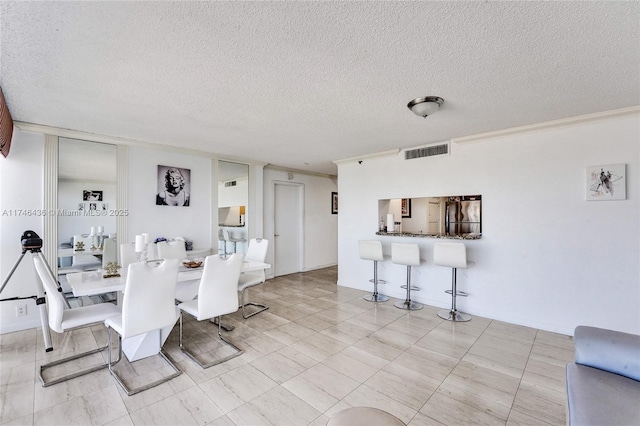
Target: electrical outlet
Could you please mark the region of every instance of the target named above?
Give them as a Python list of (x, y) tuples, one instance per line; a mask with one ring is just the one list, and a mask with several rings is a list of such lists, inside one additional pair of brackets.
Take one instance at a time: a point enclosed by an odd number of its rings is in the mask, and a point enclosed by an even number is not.
[(25, 303), (24, 305), (20, 305), (16, 306), (16, 317), (22, 316), (26, 316), (27, 314), (27, 306)]

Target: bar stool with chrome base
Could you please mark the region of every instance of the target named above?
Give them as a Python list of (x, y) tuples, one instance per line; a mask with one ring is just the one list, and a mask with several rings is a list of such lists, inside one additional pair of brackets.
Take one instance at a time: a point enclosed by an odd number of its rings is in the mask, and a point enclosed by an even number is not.
[(374, 274), (373, 279), (369, 280), (375, 286), (372, 294), (363, 296), (363, 299), (370, 302), (383, 302), (389, 300), (389, 296), (378, 293), (378, 284), (386, 284), (386, 281), (378, 279), (377, 266), (378, 261), (383, 261), (384, 259), (381, 241), (371, 240), (361, 240), (358, 242), (359, 246), (359, 257), (364, 260), (371, 260), (374, 264)]
[(457, 291), (457, 268), (468, 268), (472, 262), (467, 262), (466, 255), (466, 246), (462, 243), (434, 243), (434, 265), (443, 266), (452, 268), (452, 289), (445, 292), (452, 295), (452, 304), (450, 310), (442, 310), (437, 313), (439, 317), (449, 321), (460, 322), (465, 322), (470, 320), (472, 316), (457, 311), (456, 300), (457, 296), (466, 297), (468, 293)]
[(394, 243), (392, 246), (392, 262), (396, 264), (407, 265), (407, 285), (400, 288), (406, 288), (407, 292), (406, 300), (394, 303), (394, 306), (400, 309), (409, 310), (418, 310), (423, 308), (422, 304), (411, 300), (411, 290), (417, 291), (421, 288), (411, 285), (411, 267), (420, 265), (419, 248), (418, 244), (404, 244)]

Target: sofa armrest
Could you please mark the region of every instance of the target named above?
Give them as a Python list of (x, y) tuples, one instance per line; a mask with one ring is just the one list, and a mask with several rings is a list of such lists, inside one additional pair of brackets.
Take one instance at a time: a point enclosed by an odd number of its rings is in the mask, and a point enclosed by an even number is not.
[(640, 380), (640, 336), (616, 331), (586, 326), (577, 326), (574, 334), (575, 354), (575, 363), (588, 366), (611, 372), (636, 380)]

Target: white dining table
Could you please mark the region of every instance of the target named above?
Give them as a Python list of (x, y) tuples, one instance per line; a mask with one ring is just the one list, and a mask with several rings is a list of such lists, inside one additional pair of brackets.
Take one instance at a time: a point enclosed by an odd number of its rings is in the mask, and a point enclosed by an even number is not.
[[(112, 292), (120, 292), (124, 291), (126, 283), (126, 274), (123, 274), (119, 277), (104, 278), (104, 270), (98, 270), (96, 271), (82, 272), (67, 274), (67, 280), (74, 296), (76, 297), (97, 295)], [(195, 280), (201, 278), (204, 267), (189, 268), (180, 265), (178, 273), (178, 282)], [(268, 269), (271, 268), (271, 264), (244, 260), (241, 273)]]
[[(125, 274), (119, 277), (104, 278), (104, 270), (73, 273), (66, 276), (68, 282), (74, 296), (90, 296), (114, 292), (119, 292), (118, 300), (121, 301), (121, 294), (125, 290), (126, 282)], [(158, 354), (162, 346), (168, 337), (173, 327), (162, 329), (125, 339), (122, 342), (122, 349), (130, 362)], [(178, 282), (197, 280), (201, 278), (204, 267), (188, 268), (181, 265), (178, 272)], [(244, 261), (241, 273), (268, 269), (272, 266), (267, 263), (252, 261)]]
[(103, 250), (97, 248), (93, 250), (89, 248), (82, 250), (76, 250), (72, 248), (58, 248), (58, 257), (66, 257), (86, 255), (99, 256), (103, 255)]

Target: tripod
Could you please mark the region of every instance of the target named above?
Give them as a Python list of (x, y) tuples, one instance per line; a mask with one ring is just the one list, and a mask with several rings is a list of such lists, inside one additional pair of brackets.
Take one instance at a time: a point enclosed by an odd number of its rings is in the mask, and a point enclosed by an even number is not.
[[(48, 323), (48, 314), (46, 308), (46, 300), (44, 296), (44, 291), (42, 283), (38, 275), (37, 286), (37, 296), (15, 297), (4, 299), (0, 299), (0, 302), (4, 301), (15, 300), (34, 299), (39, 308), (45, 347), (45, 351), (48, 352), (53, 350), (51, 339), (50, 330)], [(0, 288), (0, 295), (20, 263), (24, 257), (27, 251), (31, 252), (33, 258), (38, 257), (45, 264), (49, 274), (53, 277), (55, 282), (57, 282), (51, 268), (40, 250), (41, 246), (35, 246), (27, 247), (23, 245), (22, 253), (4, 281), (3, 282)], [(60, 285), (58, 284), (58, 291), (62, 292)], [(65, 297), (65, 301), (68, 307), (70, 307), (67, 301)], [(34, 231), (26, 231), (30, 232)]]

